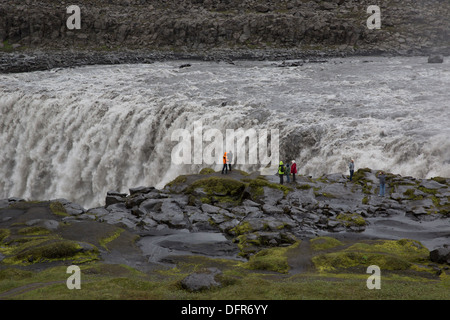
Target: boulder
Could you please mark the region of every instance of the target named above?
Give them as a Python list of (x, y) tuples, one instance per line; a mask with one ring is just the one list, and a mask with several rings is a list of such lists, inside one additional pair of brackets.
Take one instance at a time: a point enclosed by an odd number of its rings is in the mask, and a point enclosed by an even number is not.
[(428, 63), (443, 63), (443, 56), (441, 55), (430, 55), (428, 58)]
[(434, 262), (444, 264), (449, 264), (450, 266), (450, 246), (446, 245), (443, 246), (438, 248), (431, 251), (430, 254), (430, 260)]
[(196, 272), (189, 275), (180, 282), (181, 287), (186, 290), (191, 292), (195, 292), (212, 289), (212, 288), (221, 286), (220, 282), (216, 280), (216, 276), (222, 273), (219, 269), (215, 268), (209, 268), (203, 272)]

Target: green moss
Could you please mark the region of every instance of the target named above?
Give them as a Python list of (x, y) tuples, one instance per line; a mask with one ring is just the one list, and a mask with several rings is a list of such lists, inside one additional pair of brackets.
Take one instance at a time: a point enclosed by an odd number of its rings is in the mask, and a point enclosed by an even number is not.
[(216, 172), (211, 168), (203, 168), (199, 173), (199, 174), (204, 175), (212, 174)]
[(416, 195), (415, 193), (415, 189), (411, 188), (409, 188), (402, 194), (406, 196), (408, 200), (422, 200), (423, 198), (423, 196), (421, 195)]
[(367, 203), (368, 205), (369, 199), (366, 195), (362, 200), (362, 204), (366, 205)]
[(338, 220), (342, 222), (346, 227), (357, 226), (365, 226), (366, 222), (362, 216), (356, 213), (341, 213), (335, 218)]
[(395, 255), (401, 258), (406, 259), (413, 262), (418, 262), (427, 260), (429, 256), (429, 251), (419, 242), (414, 240), (406, 239), (401, 239), (396, 241), (392, 240), (386, 241), (381, 240), (373, 243), (358, 243), (351, 246), (346, 250), (352, 251), (350, 250), (369, 252), (381, 252)]
[(233, 228), (229, 231), (230, 233), (237, 236), (249, 233), (250, 232), (253, 230), (249, 222), (247, 221), (246, 221), (239, 224)]
[[(383, 270), (418, 270), (416, 263), (422, 263), (428, 260), (429, 254), (428, 250), (417, 241), (405, 239), (399, 240), (381, 240), (370, 242), (361, 242), (353, 245), (344, 250), (316, 255), (312, 260), (316, 267), (320, 271), (333, 271), (355, 267), (366, 267), (370, 265), (377, 265)], [(422, 269), (427, 271), (427, 268)]]
[(359, 168), (354, 174), (351, 181), (358, 182), (366, 181), (365, 174), (371, 172), (371, 169), (369, 168)]
[(99, 239), (99, 244), (104, 248), (107, 250), (109, 250), (107, 246), (110, 243), (119, 237), (124, 230), (125, 232), (125, 230), (121, 228), (117, 228), (115, 231), (106, 237)]
[(22, 229), (18, 230), (18, 234), (23, 235), (45, 235), (50, 233), (50, 231), (49, 230), (42, 227), (36, 226), (32, 226), (30, 227), (20, 228)]
[(250, 257), (249, 261), (245, 265), (245, 267), (254, 270), (260, 270), (273, 271), (281, 273), (288, 273), (289, 269), (288, 259), (287, 256), (287, 252), (292, 249), (298, 247), (300, 242), (297, 242), (292, 245), (288, 247), (280, 247), (264, 249), (260, 251), (254, 255)]
[(3, 252), (7, 254), (7, 256), (2, 262), (3, 264), (10, 265), (18, 264), (23, 265), (31, 264), (41, 262), (57, 261), (68, 260), (68, 259), (80, 262), (90, 261), (98, 258), (95, 250), (88, 252), (84, 252), (82, 247), (75, 241), (60, 239), (49, 239), (41, 238), (33, 240), (8, 248), (10, 249)]
[(303, 185), (299, 185), (295, 188), (302, 190), (308, 190), (312, 188), (312, 186), (308, 184), (301, 184)]
[(6, 229), (0, 229), (0, 242), (4, 240), (3, 239), (7, 238), (10, 234), (10, 230)]
[(435, 207), (440, 207), (440, 199), (438, 197), (434, 196), (432, 196), (432, 201)]
[(53, 214), (60, 216), (68, 216), (68, 214), (66, 210), (63, 205), (59, 202), (55, 201), (50, 203), (50, 210), (51, 210)]
[(366, 173), (370, 173), (372, 169), (366, 168), (359, 168), (354, 174), (352, 178), (352, 181), (356, 184), (358, 184), (362, 186), (362, 191), (364, 194), (368, 194), (368, 195), (372, 193), (372, 187), (373, 186), (369, 185), (369, 182), (366, 178)]
[(244, 176), (248, 176), (251, 174), (247, 172), (242, 170), (237, 169), (233, 169), (234, 172), (238, 172), (240, 175)]
[(258, 197), (264, 194), (264, 187), (268, 187), (274, 189), (281, 190), (285, 196), (291, 191), (292, 191), (292, 188), (279, 184), (269, 182), (266, 180), (260, 179), (256, 178), (258, 179), (252, 179), (248, 181), (248, 185), (252, 194), (253, 195), (257, 197)]
[(316, 197), (321, 196), (332, 199), (335, 198), (336, 198), (336, 196), (332, 194), (324, 192), (316, 192), (314, 193)]
[(423, 192), (426, 193), (434, 195), (436, 195), (437, 191), (438, 190), (432, 189), (430, 189), (420, 186), (419, 185), (418, 189)]
[(337, 247), (342, 245), (344, 244), (340, 241), (336, 239), (331, 237), (324, 236), (322, 237), (318, 237), (310, 240), (312, 250), (317, 251), (329, 249)]
[(185, 175), (181, 175), (179, 176), (167, 184), (166, 183), (166, 187), (170, 187), (178, 185), (185, 183), (186, 183), (187, 179), (187, 176)]
[(339, 252), (323, 254), (313, 257), (312, 261), (319, 272), (339, 270), (354, 267), (367, 267), (371, 265), (376, 265), (385, 270), (407, 270), (412, 264), (393, 256), (376, 253), (350, 252), (345, 251), (343, 252)]
[(260, 250), (261, 242), (259, 238), (258, 237), (254, 237), (253, 234), (242, 234), (238, 236), (232, 241), (236, 242), (239, 249), (239, 251), (238, 255), (246, 258), (251, 255), (259, 251)]
[(433, 180), (439, 183), (443, 184), (447, 184), (447, 179), (442, 177), (434, 177), (430, 179)]
[(211, 177), (198, 180), (193, 183), (186, 189), (186, 193), (190, 194), (193, 193), (195, 189), (199, 188), (203, 189), (206, 193), (208, 199), (202, 199), (208, 202), (206, 203), (211, 203), (215, 201), (224, 202), (231, 202), (240, 203), (244, 190), (246, 186), (243, 182), (229, 178), (215, 177)]

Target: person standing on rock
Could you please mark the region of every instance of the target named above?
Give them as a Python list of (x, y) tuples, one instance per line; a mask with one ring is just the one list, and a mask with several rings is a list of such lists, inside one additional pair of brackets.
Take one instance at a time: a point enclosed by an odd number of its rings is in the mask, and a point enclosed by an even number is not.
[(382, 171), (381, 170), (378, 174), (379, 184), (380, 184), (379, 188), (380, 188), (379, 192), (379, 196), (382, 197), (384, 197), (385, 193), (385, 189), (386, 177), (384, 172)]
[(287, 183), (290, 183), (290, 166), (289, 162), (287, 162), (285, 167), (285, 171), (286, 179)]
[(283, 177), (285, 173), (285, 169), (284, 165), (282, 161), (280, 161), (278, 169), (278, 174), (280, 178), (280, 184), (283, 184)]
[(294, 184), (295, 182), (295, 174), (297, 174), (297, 170), (295, 160), (290, 161), (292, 162), (291, 167), (291, 172), (293, 179)]
[(228, 172), (228, 164), (227, 153), (225, 152), (223, 156), (223, 163), (222, 174), (224, 174), (224, 170), (225, 170), (225, 174), (229, 173)]
[(228, 153), (227, 157), (228, 159), (228, 164), (229, 170), (231, 173), (232, 168), (233, 158), (233, 154), (231, 150)]
[(350, 163), (349, 164), (349, 171), (350, 173), (349, 180), (352, 181), (352, 179), (354, 172), (354, 159), (351, 159)]

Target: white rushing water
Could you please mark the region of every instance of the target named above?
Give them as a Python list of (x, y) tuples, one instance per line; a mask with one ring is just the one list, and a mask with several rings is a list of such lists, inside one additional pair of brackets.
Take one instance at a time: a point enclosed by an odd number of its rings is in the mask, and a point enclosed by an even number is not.
[(182, 127), (192, 131), (194, 121), (202, 120), (203, 129), (214, 128), (221, 130), (243, 128), (280, 129), (280, 157), (283, 161), (295, 159), (302, 174), (317, 176), (325, 173), (346, 172), (348, 159), (355, 158), (355, 168), (368, 167), (420, 178), (439, 176), (450, 177), (450, 64), (448, 60), (441, 64), (428, 64), (425, 57), (398, 58), (358, 57), (331, 60), (326, 63), (307, 63), (299, 67), (280, 68), (274, 65), (280, 63), (239, 61), (234, 64), (190, 61), (191, 67), (178, 68), (187, 61), (176, 61), (143, 65), (95, 66), (28, 73), (0, 75), (0, 198), (16, 196), (31, 199), (51, 199), (63, 197), (88, 207), (102, 205), (108, 190), (127, 192), (129, 188), (142, 185), (161, 187), (180, 174), (199, 172), (201, 165), (174, 165), (171, 160), (171, 151), (177, 143), (171, 140), (171, 132)]

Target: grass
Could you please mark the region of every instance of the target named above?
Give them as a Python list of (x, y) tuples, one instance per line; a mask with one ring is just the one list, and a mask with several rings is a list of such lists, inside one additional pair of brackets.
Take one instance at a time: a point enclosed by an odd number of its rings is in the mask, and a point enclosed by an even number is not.
[(414, 299), (449, 300), (450, 281), (448, 276), (433, 280), (394, 275), (381, 271), (381, 290), (367, 290), (366, 281), (369, 275), (364, 272), (358, 274), (308, 273), (293, 275), (282, 274), (278, 276), (265, 272), (257, 272), (243, 268), (236, 267), (235, 262), (228, 262), (229, 266), (237, 269), (224, 270), (221, 280), (223, 287), (196, 293), (183, 290), (179, 285), (180, 281), (192, 271), (192, 265), (178, 267), (169, 273), (162, 269), (160, 274), (149, 275), (121, 265), (107, 265), (96, 263), (81, 266), (81, 290), (68, 290), (65, 282), (69, 276), (66, 272), (66, 267), (50, 268), (40, 272), (7, 269), (0, 271), (0, 293), (16, 288), (39, 283), (44, 285), (17, 295), (2, 297), (8, 299), (51, 300), (212, 300), (295, 300), (315, 299), (324, 300), (346, 299), (371, 300), (376, 299), (403, 300)]
[[(37, 272), (14, 266), (0, 266), (0, 299), (57, 300), (186, 300), (284, 300), (317, 299), (321, 300), (336, 299), (377, 299), (400, 300), (411, 299), (450, 300), (450, 276), (444, 271), (439, 277), (427, 268), (429, 252), (419, 242), (409, 239), (365, 241), (346, 243), (330, 237), (311, 238), (312, 259), (316, 268), (305, 273), (289, 274), (290, 268), (288, 259), (301, 242), (297, 242), (290, 246), (264, 249), (253, 255), (246, 261), (223, 259), (216, 259), (200, 256), (175, 257), (173, 261), (176, 267), (170, 268), (161, 266), (148, 273), (141, 272), (128, 266), (117, 264), (107, 264), (97, 261), (89, 261), (79, 264), (81, 271), (81, 290), (69, 290), (66, 285), (66, 281), (70, 275), (66, 272), (67, 266), (50, 267)], [(181, 280), (193, 272), (197, 272), (214, 266), (223, 272), (217, 279), (222, 285), (216, 288), (199, 292), (190, 292), (183, 289), (180, 284)], [(369, 290), (366, 285), (369, 275), (366, 270), (370, 264), (377, 264), (381, 269), (381, 290)]]

